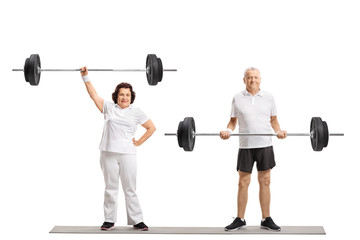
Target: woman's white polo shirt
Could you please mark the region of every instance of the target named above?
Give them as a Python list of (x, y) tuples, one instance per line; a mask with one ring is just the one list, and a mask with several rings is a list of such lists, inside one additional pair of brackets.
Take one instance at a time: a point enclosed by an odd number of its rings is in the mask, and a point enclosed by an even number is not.
[(145, 113), (140, 109), (131, 105), (127, 108), (123, 109), (118, 105), (112, 102), (104, 101), (103, 110), (104, 117), (105, 119), (102, 138), (99, 148), (103, 151), (115, 152), (119, 153), (130, 154), (136, 154), (136, 145), (135, 147), (132, 140), (135, 136), (136, 129), (138, 124), (142, 125), (149, 119)]

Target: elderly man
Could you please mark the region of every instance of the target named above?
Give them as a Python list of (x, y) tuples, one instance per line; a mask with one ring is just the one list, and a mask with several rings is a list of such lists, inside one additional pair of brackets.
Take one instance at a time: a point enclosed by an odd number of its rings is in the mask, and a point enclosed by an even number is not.
[[(272, 230), (281, 231), (280, 227), (276, 225), (270, 216), (270, 177), (271, 169), (276, 165), (275, 162), (272, 144), (272, 140), (270, 136), (251, 136), (247, 137), (243, 136), (240, 139), (240, 145), (238, 154), (237, 169), (239, 174), (238, 197), (237, 205), (238, 209), (237, 216), (231, 224), (225, 227), (226, 231), (238, 230), (247, 224), (244, 218), (248, 197), (248, 187), (250, 183), (252, 170), (254, 162), (256, 161), (260, 191), (259, 195), (262, 214), (261, 228)], [(245, 70), (243, 79), (246, 86), (245, 90), (235, 95), (232, 102), (231, 117), (226, 130), (220, 132), (220, 137), (225, 140), (229, 138), (231, 133), (235, 128), (238, 122), (240, 133), (272, 133), (271, 127), (280, 139), (286, 138), (287, 133), (281, 129), (277, 119), (277, 111), (274, 99), (272, 95), (266, 92), (260, 90), (261, 77), (258, 69), (254, 68), (249, 68)]]

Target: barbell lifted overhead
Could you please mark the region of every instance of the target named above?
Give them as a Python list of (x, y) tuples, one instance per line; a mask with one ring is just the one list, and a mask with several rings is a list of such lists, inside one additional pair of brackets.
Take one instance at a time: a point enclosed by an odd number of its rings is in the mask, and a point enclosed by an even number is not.
[[(162, 60), (154, 54), (148, 54), (146, 60), (146, 69), (88, 69), (88, 71), (101, 71), (124, 72), (146, 72), (146, 76), (147, 78), (148, 84), (153, 86), (157, 84), (162, 81), (163, 73), (165, 71), (177, 71), (177, 69), (163, 69)], [(39, 54), (31, 54), (31, 56), (25, 60), (25, 64), (23, 69), (12, 69), (12, 71), (24, 71), (25, 80), (31, 85), (38, 86), (40, 81), (41, 72), (50, 71), (81, 71), (81, 69), (41, 69), (41, 63)]]
[[(344, 133), (329, 133), (327, 123), (319, 117), (312, 117), (310, 125), (310, 133), (287, 133), (287, 136), (309, 136), (310, 138), (312, 147), (314, 151), (322, 151), (322, 149), (328, 146), (329, 136), (344, 136)], [(195, 143), (196, 136), (220, 136), (220, 133), (196, 133), (195, 125), (195, 121), (193, 117), (185, 117), (184, 120), (179, 122), (177, 133), (165, 133), (165, 136), (177, 136), (178, 141), (178, 145), (186, 151), (193, 151)], [(277, 136), (277, 134), (273, 133), (233, 133), (229, 136)]]

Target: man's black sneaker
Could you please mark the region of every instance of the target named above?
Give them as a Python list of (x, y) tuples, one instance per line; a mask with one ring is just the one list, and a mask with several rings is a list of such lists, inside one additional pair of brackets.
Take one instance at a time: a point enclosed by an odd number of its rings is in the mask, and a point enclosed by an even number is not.
[(141, 231), (148, 231), (148, 226), (143, 223), (145, 222), (141, 222), (135, 225), (133, 225), (134, 228)]
[(225, 231), (232, 231), (237, 230), (244, 226), (246, 226), (246, 223), (245, 218), (243, 222), (241, 219), (242, 218), (236, 217), (232, 223), (224, 228)]
[(266, 217), (264, 221), (261, 221), (261, 228), (271, 230), (277, 231), (281, 231), (281, 228), (275, 224), (271, 217)]
[(110, 230), (114, 227), (114, 223), (108, 222), (104, 222), (101, 227), (101, 230)]

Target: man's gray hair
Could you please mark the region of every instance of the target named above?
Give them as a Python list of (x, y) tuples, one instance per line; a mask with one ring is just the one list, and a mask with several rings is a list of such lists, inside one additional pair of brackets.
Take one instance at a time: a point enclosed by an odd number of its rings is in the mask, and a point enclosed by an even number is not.
[(251, 67), (247, 68), (244, 72), (244, 77), (245, 77), (247, 72), (250, 71), (258, 71), (260, 73), (259, 69), (258, 69), (254, 67)]

